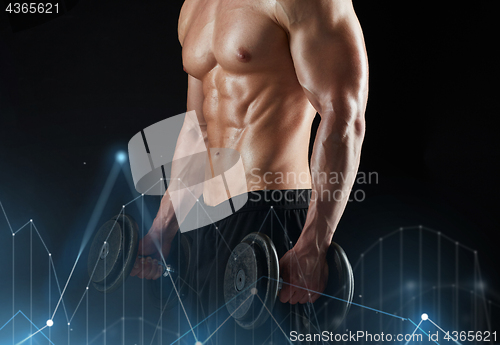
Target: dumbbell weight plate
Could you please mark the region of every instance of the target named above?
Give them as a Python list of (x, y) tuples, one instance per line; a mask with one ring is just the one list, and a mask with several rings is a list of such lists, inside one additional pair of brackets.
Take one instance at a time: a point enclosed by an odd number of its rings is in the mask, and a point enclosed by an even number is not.
[[(266, 235), (259, 233), (252, 233), (245, 237), (241, 243), (235, 247), (226, 267), (224, 285), (224, 295), (228, 310), (239, 325), (246, 329), (255, 329), (265, 322), (273, 308), (277, 295), (279, 284), (279, 261), (273, 243)], [(332, 242), (328, 251), (326, 259), (328, 263), (329, 275), (327, 285), (323, 294), (314, 304), (298, 304), (293, 309), (294, 329), (300, 333), (320, 333), (324, 331), (334, 331), (344, 320), (350, 308), (354, 292), (354, 281), (352, 268), (346, 254), (338, 244)], [(252, 287), (257, 287), (258, 298), (252, 294)]]
[(120, 288), (130, 274), (137, 255), (138, 245), (138, 227), (134, 220), (129, 216), (125, 215), (117, 215), (103, 225), (95, 235), (90, 248), (88, 259), (88, 272), (94, 287), (99, 291), (106, 293), (110, 293)]
[(227, 308), (229, 312), (240, 326), (246, 329), (255, 329), (264, 323), (267, 319), (274, 306), (278, 291), (279, 279), (279, 263), (275, 247), (270, 238), (264, 234), (258, 233), (250, 233), (234, 249), (227, 263), (224, 279), (224, 296)]

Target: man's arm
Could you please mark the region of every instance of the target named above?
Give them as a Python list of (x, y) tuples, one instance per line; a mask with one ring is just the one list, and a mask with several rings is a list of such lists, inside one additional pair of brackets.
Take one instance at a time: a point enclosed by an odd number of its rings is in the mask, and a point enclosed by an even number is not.
[[(202, 183), (205, 177), (205, 168), (206, 157), (201, 157), (207, 153), (208, 140), (207, 135), (207, 125), (202, 112), (203, 102), (204, 98), (201, 81), (188, 74), (187, 113), (184, 122), (178, 137), (174, 153), (171, 171), (171, 180), (168, 188), (163, 197), (156, 217), (161, 223), (161, 227), (165, 235), (173, 238), (179, 228), (178, 222), (181, 223), (185, 219), (176, 219), (179, 217), (184, 217), (191, 209), (195, 203), (197, 198), (202, 194)], [(176, 202), (175, 206), (171, 199), (173, 196)], [(189, 187), (195, 184), (198, 186)], [(200, 154), (200, 150), (205, 152)], [(192, 110), (196, 117), (193, 116)]]
[[(202, 110), (204, 98), (201, 81), (189, 75), (188, 77), (187, 112), (196, 111), (196, 120), (187, 114), (179, 135), (174, 153), (169, 187), (162, 198), (158, 212), (148, 233), (139, 244), (139, 255), (149, 257), (137, 259), (131, 274), (133, 276), (137, 275), (139, 278), (156, 279), (161, 275), (162, 269), (157, 265), (161, 257), (156, 245), (161, 245), (163, 257), (167, 256), (170, 250), (171, 242), (179, 229), (179, 223), (182, 223), (183, 219), (178, 219), (179, 215), (182, 217), (186, 215), (196, 202), (197, 198), (202, 194), (202, 186), (198, 185), (187, 189), (186, 184), (190, 185), (189, 181), (202, 181), (205, 176), (205, 161), (201, 159), (199, 155), (192, 155), (193, 150), (201, 145), (207, 148), (207, 137), (206, 124)], [(178, 183), (177, 178), (185, 180)], [(172, 194), (175, 199), (175, 204), (171, 198)], [(199, 137), (201, 129), (202, 138)], [(176, 213), (180, 208), (182, 212)]]
[[(325, 288), (327, 272), (326, 253), (345, 207), (359, 166), (360, 152), (365, 130), (364, 116), (368, 90), (368, 64), (362, 32), (350, 0), (277, 0), (276, 17), (288, 33), (291, 52), (298, 80), (311, 103), (322, 117), (314, 144), (311, 163), (313, 197), (310, 203), (305, 225), (297, 244), (281, 260), (280, 264), (284, 281), (315, 291), (322, 292)], [(316, 294), (309, 296), (306, 290), (285, 285), (279, 298), (283, 302), (298, 303), (314, 302), (320, 295)], [(338, 184), (329, 184), (324, 173), (329, 177), (331, 172), (343, 176)]]

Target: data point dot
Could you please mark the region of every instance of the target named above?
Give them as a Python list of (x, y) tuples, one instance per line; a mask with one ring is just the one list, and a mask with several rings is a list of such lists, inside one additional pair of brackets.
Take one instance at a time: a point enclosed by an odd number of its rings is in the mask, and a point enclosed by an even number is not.
[(53, 321), (50, 319), (46, 321), (46, 325), (49, 327), (52, 327), (53, 325)]
[(428, 314), (424, 313), (421, 315), (421, 319), (425, 321), (426, 320), (428, 319)]
[(125, 162), (127, 158), (127, 156), (125, 152), (121, 151), (120, 151), (116, 153), (116, 157), (115, 157), (117, 162), (121, 164)]

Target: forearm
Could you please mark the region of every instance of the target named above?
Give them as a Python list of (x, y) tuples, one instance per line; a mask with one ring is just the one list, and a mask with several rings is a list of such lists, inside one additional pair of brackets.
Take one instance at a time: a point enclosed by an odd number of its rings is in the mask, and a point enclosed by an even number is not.
[(322, 114), (322, 120), (319, 126), (313, 149), (311, 160), (312, 188), (312, 196), (304, 228), (298, 243), (325, 254), (330, 244), (335, 230), (345, 209), (358, 170), (362, 143), (365, 129), (364, 118), (364, 107), (351, 107), (345, 106), (335, 114), (331, 113)]
[(179, 224), (177, 218), (175, 214), (175, 210), (170, 197), (168, 190), (164, 194), (161, 201), (159, 209), (156, 216), (154, 220), (154, 225), (152, 229), (162, 230), (161, 231), (164, 239), (173, 239), (173, 238), (179, 229)]

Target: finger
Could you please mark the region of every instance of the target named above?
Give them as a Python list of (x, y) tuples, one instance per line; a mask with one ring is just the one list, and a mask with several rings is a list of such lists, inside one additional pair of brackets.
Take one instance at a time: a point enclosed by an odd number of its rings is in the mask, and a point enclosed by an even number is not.
[(147, 267), (147, 263), (146, 258), (140, 258), (139, 265), (140, 272), (136, 275), (140, 278), (143, 279), (145, 278), (146, 269)]
[(163, 266), (159, 264), (158, 265), (157, 272), (153, 278), (151, 279), (155, 280), (162, 276), (163, 270)]
[(295, 304), (297, 303), (303, 298), (305, 294), (303, 290), (299, 288), (295, 288), (292, 296), (290, 299), (290, 304)]
[(136, 258), (134, 265), (130, 274), (130, 276), (135, 276), (139, 273), (141, 269), (140, 268), (140, 262), (139, 258)]
[(311, 303), (317, 302), (315, 301), (318, 300), (321, 295), (316, 293), (314, 294), (312, 294), (311, 299)]
[(151, 264), (149, 272), (147, 272), (146, 277), (146, 279), (153, 279), (157, 273), (158, 268), (158, 262), (156, 259), (152, 260), (150, 259), (152, 258), (148, 258), (148, 262)]
[(282, 303), (285, 303), (289, 301), (292, 295), (292, 293), (291, 286), (287, 284), (283, 284), (283, 287), (280, 292), (279, 296)]
[(144, 275), (145, 279), (152, 279), (148, 277), (152, 276), (151, 275), (151, 271), (153, 270), (153, 260), (151, 257), (147, 257), (146, 260), (145, 268), (145, 272)]
[(301, 300), (302, 295), (300, 291), (296, 288), (293, 288), (292, 296), (291, 297), (289, 301), (289, 303), (293, 305), (297, 303), (300, 298)]
[(311, 296), (315, 293), (306, 288), (300, 287), (296, 289), (298, 289), (298, 294), (296, 297), (296, 303), (302, 303), (300, 304), (306, 303), (311, 301)]
[(300, 304), (304, 304), (308, 302), (312, 302), (312, 296), (310, 292), (305, 293), (304, 295), (299, 301)]

